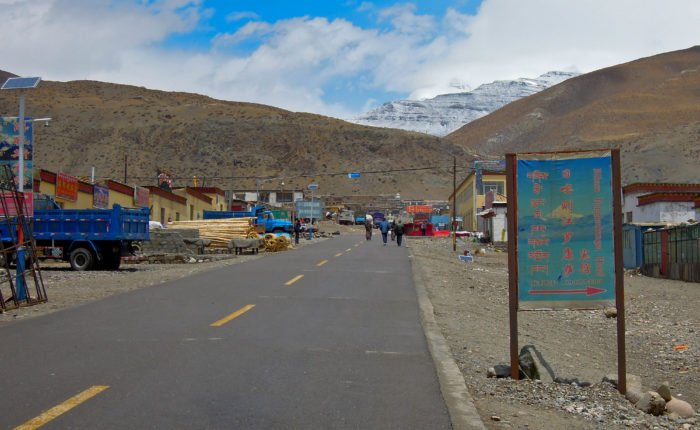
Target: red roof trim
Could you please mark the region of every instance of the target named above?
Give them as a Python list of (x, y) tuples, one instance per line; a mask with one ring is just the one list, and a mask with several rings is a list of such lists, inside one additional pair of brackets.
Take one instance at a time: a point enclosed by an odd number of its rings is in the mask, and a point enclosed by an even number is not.
[[(208, 204), (211, 204), (213, 199), (203, 194), (195, 189), (191, 187), (185, 187), (184, 189), (187, 194), (188, 194), (205, 202)], [(178, 189), (182, 189), (184, 188), (178, 188)]]
[(48, 171), (48, 170), (41, 169), (40, 172), (40, 180), (44, 182), (56, 184), (56, 178), (57, 177), (56, 173)]
[(79, 180), (78, 183), (78, 191), (88, 194), (93, 194), (94, 192), (94, 188), (92, 184), (84, 182)]
[(148, 186), (149, 191), (153, 194), (181, 204), (186, 205), (187, 201), (186, 198), (167, 191), (159, 187), (155, 186)]
[(106, 184), (109, 189), (123, 194), (133, 196), (134, 194), (134, 189), (131, 187), (127, 185), (117, 182), (113, 180), (109, 179)]
[(637, 192), (700, 192), (700, 184), (665, 183), (633, 183), (623, 187), (623, 194)]
[(225, 197), (225, 191), (217, 187), (194, 187), (192, 188), (204, 194), (217, 194), (223, 197)]
[(644, 195), (638, 197), (638, 206), (641, 206), (657, 202), (693, 202), (700, 197), (699, 193), (653, 193)]

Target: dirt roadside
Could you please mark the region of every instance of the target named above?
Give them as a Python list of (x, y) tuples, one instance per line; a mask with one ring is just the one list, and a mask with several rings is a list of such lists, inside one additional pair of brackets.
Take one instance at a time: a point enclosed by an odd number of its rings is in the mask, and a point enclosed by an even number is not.
[[(487, 378), (487, 370), (498, 364), (509, 365), (509, 329), (507, 253), (486, 249), (486, 254), (476, 255), (474, 263), (459, 262), (457, 256), (466, 249), (473, 252), (484, 248), (478, 244), (461, 242), (453, 253), (451, 239), (433, 238), (407, 240), (414, 264), (422, 271), (437, 322), (464, 377), (468, 389), (487, 428), (588, 429), (632, 428), (698, 428), (699, 415), (689, 419), (670, 420), (668, 416), (655, 417), (639, 411), (610, 384), (602, 381), (603, 377), (617, 374), (616, 320), (605, 316), (604, 311), (553, 311), (519, 312), (519, 346), (534, 345), (557, 375), (569, 383), (544, 383)], [(700, 332), (700, 285), (627, 274), (625, 278), (627, 372), (639, 376), (645, 390), (656, 389), (665, 382), (675, 396), (688, 402), (697, 409), (700, 404)], [(680, 345), (687, 345), (688, 349), (673, 349)]]
[[(472, 243), (460, 243), (455, 254), (450, 238), (409, 238), (407, 242), (413, 263), (422, 273), (434, 310), (435, 318), (464, 377), (465, 382), (483, 422), (489, 429), (587, 429), (643, 428), (700, 429), (700, 416), (681, 420), (671, 420), (666, 416), (656, 417), (641, 412), (615, 390), (612, 384), (600, 382), (605, 375), (616, 375), (616, 321), (599, 311), (519, 312), (519, 344), (534, 344), (559, 377), (578, 380), (580, 384), (543, 383), (487, 378), (487, 369), (498, 364), (509, 364), (507, 257), (505, 253), (488, 250), (472, 263), (459, 262), (456, 255), (467, 249), (473, 252), (482, 247)], [(627, 275), (625, 279), (627, 367), (628, 373), (640, 376), (645, 389), (654, 389), (666, 382), (675, 396), (688, 402), (697, 410), (700, 406), (700, 311), (700, 285)], [(125, 265), (117, 272), (71, 272), (66, 264), (44, 264), (42, 272), (50, 302), (0, 314), (0, 329), (17, 321), (68, 308), (106, 297), (180, 278), (203, 271), (265, 257), (265, 252), (258, 255), (244, 255), (208, 263), (158, 265)], [(364, 234), (362, 227), (326, 226), (326, 231), (339, 231), (343, 234)], [(302, 240), (299, 246), (307, 246), (325, 239)], [(678, 345), (688, 345), (687, 349), (674, 350)]]

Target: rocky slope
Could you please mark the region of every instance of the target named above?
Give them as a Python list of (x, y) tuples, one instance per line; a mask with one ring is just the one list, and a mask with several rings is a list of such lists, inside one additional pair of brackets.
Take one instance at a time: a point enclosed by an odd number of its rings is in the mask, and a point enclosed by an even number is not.
[[(90, 81), (55, 82), (44, 81), (27, 95), (27, 115), (31, 117), (53, 117), (49, 128), (35, 127), (34, 167), (86, 177), (94, 165), (97, 177), (124, 180), (126, 163), (126, 182), (131, 185), (155, 185), (158, 168), (171, 172), (175, 186), (191, 185), (196, 175), (199, 185), (218, 186), (224, 189), (279, 189), (283, 180), (287, 189), (305, 189), (309, 182), (319, 183), (319, 194), (329, 196), (394, 196), (398, 191), (404, 197), (447, 196), (453, 178), (440, 167), (452, 165), (452, 156), (468, 161), (472, 157), (459, 146), (432, 136), (399, 130), (381, 129), (352, 124), (333, 118), (294, 112), (257, 104), (222, 101), (195, 94), (156, 91), (138, 87)], [(17, 116), (17, 93), (3, 90), (0, 94), (0, 114)], [(347, 172), (366, 172), (360, 179), (349, 181)]]
[(512, 102), (539, 92), (551, 86), (578, 75), (571, 72), (550, 72), (533, 79), (522, 78), (515, 80), (497, 81), (482, 85), (472, 91), (440, 95), (434, 98), (425, 100), (401, 100), (388, 102), (377, 108), (351, 121), (357, 124), (414, 131), (439, 136), (445, 136), (470, 122), (487, 115)]
[(666, 53), (603, 69), (573, 78), (530, 97), (516, 101), (489, 115), (473, 122), (450, 134), (446, 139), (474, 150), (482, 155), (499, 156), (512, 152), (617, 148), (621, 149), (623, 183), (640, 182), (699, 182), (698, 168), (700, 162), (700, 55), (700, 45), (684, 50)]

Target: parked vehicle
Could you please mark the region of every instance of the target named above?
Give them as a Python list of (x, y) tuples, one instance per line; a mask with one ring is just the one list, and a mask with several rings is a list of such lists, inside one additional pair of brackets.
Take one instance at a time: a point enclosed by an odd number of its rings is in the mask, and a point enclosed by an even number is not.
[(355, 224), (357, 225), (361, 225), (365, 223), (365, 217), (361, 215), (355, 218)]
[(355, 215), (354, 211), (346, 210), (339, 212), (338, 219), (338, 223), (342, 225), (353, 225), (355, 222)]
[(378, 228), (380, 222), (382, 222), (385, 218), (385, 214), (381, 212), (375, 212), (373, 213), (372, 214), (373, 222), (373, 226), (376, 228)]
[(279, 233), (284, 232), (293, 234), (293, 225), (291, 221), (284, 219), (275, 219), (273, 212), (269, 210), (263, 205), (259, 205), (254, 207), (251, 211), (203, 211), (203, 219), (215, 219), (238, 218), (248, 217), (256, 219), (255, 223), (262, 233)]
[[(149, 208), (124, 208), (115, 204), (112, 209), (61, 209), (59, 205), (48, 196), (36, 194), (34, 198), (33, 227), (32, 231), (37, 257), (41, 259), (57, 259), (69, 262), (73, 270), (81, 271), (93, 269), (116, 270), (120, 267), (122, 256), (134, 255), (134, 242), (149, 240)], [(4, 247), (9, 247), (16, 236), (16, 225), (12, 226), (3, 221), (0, 225), (0, 235)]]

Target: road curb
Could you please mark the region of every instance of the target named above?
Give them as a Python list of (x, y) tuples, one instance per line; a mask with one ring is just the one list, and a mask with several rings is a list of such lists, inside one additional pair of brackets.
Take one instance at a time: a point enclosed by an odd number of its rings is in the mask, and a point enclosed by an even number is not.
[(485, 426), (466, 387), (463, 376), (452, 355), (445, 339), (435, 319), (432, 303), (425, 287), (423, 271), (415, 262), (413, 254), (409, 247), (409, 252), (414, 282), (414, 286), (416, 291), (423, 329), (437, 373), (441, 391), (449, 413), (453, 429), (458, 430), (486, 430)]

